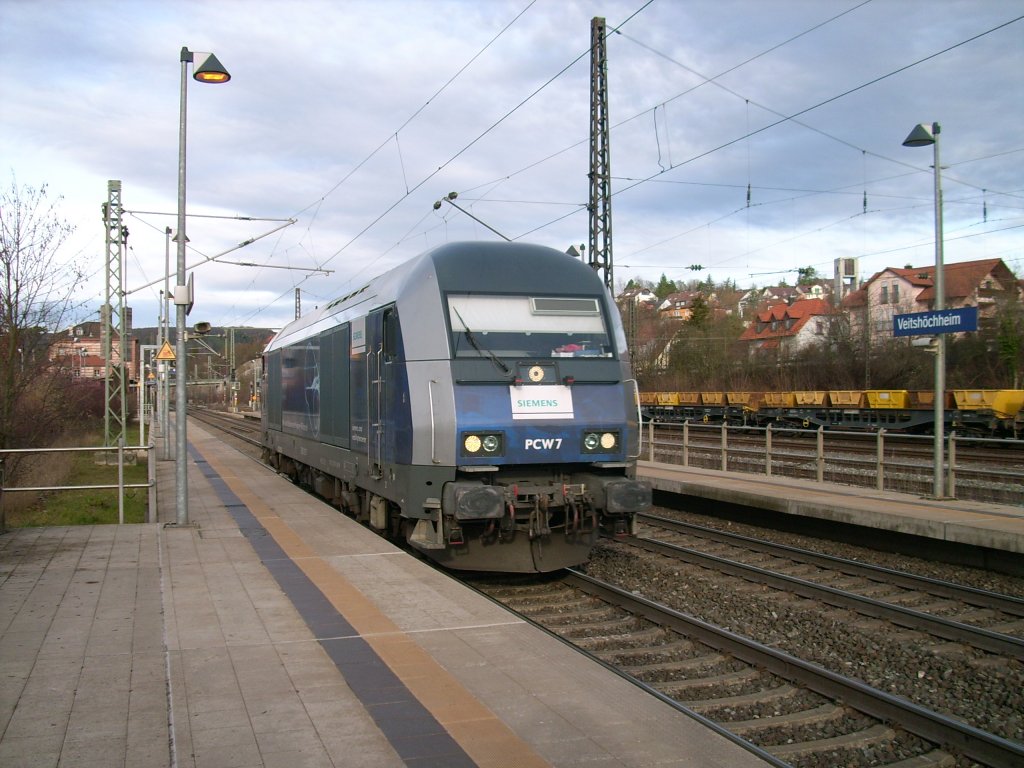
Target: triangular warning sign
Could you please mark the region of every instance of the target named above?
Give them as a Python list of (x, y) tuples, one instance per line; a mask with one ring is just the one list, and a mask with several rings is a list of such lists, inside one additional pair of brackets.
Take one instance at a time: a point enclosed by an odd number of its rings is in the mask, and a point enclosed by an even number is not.
[(156, 361), (174, 361), (176, 358), (174, 351), (169, 343), (165, 341), (155, 357)]

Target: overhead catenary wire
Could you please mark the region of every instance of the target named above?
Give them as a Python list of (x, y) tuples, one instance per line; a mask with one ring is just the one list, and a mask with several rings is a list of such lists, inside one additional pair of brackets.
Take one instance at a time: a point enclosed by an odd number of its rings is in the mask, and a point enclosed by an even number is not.
[[(409, 189), (406, 193), (393, 202), (383, 211), (374, 218), (322, 263), (326, 265), (342, 253), (413, 193), (442, 171), (549, 86), (591, 52), (588, 47), (566, 65), (480, 133)], [(611, 34), (629, 22), (655, 1), (647, 0), (614, 29), (608, 32)], [(352, 280), (375, 264), (380, 259), (375, 259), (366, 264), (352, 276)], [(357, 167), (333, 187), (329, 194), (335, 190), (354, 173)], [(275, 301), (280, 300), (293, 291), (288, 291), (280, 295)], [(384, 142), (373, 154), (388, 143)], [(315, 202), (299, 213), (317, 204)], [(369, 156), (359, 167), (370, 159)], [(300, 286), (308, 277), (299, 283)]]
[[(665, 173), (695, 160), (706, 155), (730, 145), (736, 142), (772, 127), (788, 120), (798, 123), (794, 118), (826, 104), (836, 101), (838, 99), (874, 84), (905, 70), (930, 60), (940, 55), (981, 37), (991, 32), (1002, 28), (1019, 20), (1019, 18), (1010, 20), (991, 29), (947, 47), (928, 56), (924, 57), (891, 72), (878, 77), (830, 98), (817, 103), (797, 112), (787, 115), (783, 115), (781, 119), (754, 131), (748, 131), (746, 135), (711, 149), (704, 153), (689, 158), (680, 162), (671, 163), (669, 168), (666, 169)], [(337, 257), (340, 253), (344, 252), (350, 245), (395, 208), (402, 200), (398, 200), (390, 206), (380, 215), (375, 218), (352, 239), (331, 255), (330, 259)], [(449, 163), (471, 147), (487, 133), (486, 131), (471, 142), (464, 146), (462, 150), (458, 153), (449, 158), (448, 162), (440, 166), (434, 171), (416, 185), (410, 188), (406, 185), (410, 192), (432, 178)], [(544, 229), (572, 215), (583, 210), (582, 204), (577, 210), (564, 215), (560, 215), (552, 220), (542, 223), (517, 237), (517, 239)], [(657, 181), (665, 183), (671, 183), (667, 180), (658, 178), (662, 174), (655, 174), (637, 180), (634, 184), (625, 187), (616, 191), (615, 194), (627, 191), (634, 186), (639, 184), (653, 182)], [(549, 159), (558, 155), (567, 150), (560, 150), (559, 152), (549, 155), (545, 158), (529, 166), (530, 168), (535, 167)], [(908, 163), (903, 163), (897, 160), (890, 158), (882, 158), (890, 162), (895, 162), (909, 168), (915, 168), (916, 171), (922, 170)], [(413, 236), (411, 229), (399, 242)], [(863, 2), (844, 12), (848, 13), (853, 10), (862, 6)], [(859, 151), (866, 152), (861, 148), (848, 143), (846, 144), (857, 149)], [(865, 207), (862, 199), (861, 213), (865, 213)], [(491, 126), (490, 130), (501, 122), (500, 120)], [(519, 103), (516, 108), (520, 107), (526, 101)], [(757, 189), (756, 185), (751, 185), (751, 189)], [(504, 120), (511, 112), (502, 117)], [(509, 174), (503, 178), (508, 178), (513, 174)], [(475, 189), (486, 185), (478, 185)], [(416, 237), (423, 233), (417, 233)], [(518, 173), (522, 171), (517, 171), (513, 173)], [(867, 190), (862, 190), (865, 194)], [(812, 127), (811, 130), (817, 130)], [(404, 195), (402, 199), (406, 199)]]
[[(337, 182), (321, 197), (295, 212), (294, 216), (297, 217), (313, 208), (317, 209), (337, 190), (391, 142), (392, 138), (398, 143), (398, 134), (415, 119), (442, 93), (529, 10), (537, 1), (531, 0), (528, 4), (440, 87), (428, 98), (391, 134)], [(405, 179), (406, 194), (376, 218), (353, 239), (330, 257), (329, 261), (338, 255), (360, 236), (388, 213), (425, 181), (411, 189)], [(276, 298), (272, 304), (291, 294), (307, 280), (309, 276)], [(307, 228), (308, 233), (317, 217), (314, 213)], [(258, 314), (261, 310), (256, 310), (245, 319), (250, 319)], [(405, 172), (403, 159), (402, 161), (403, 177)]]
[[(663, 180), (657, 178), (675, 169), (730, 146), (740, 141), (749, 140), (752, 136), (788, 121), (805, 127), (828, 138), (861, 152), (865, 155), (869, 154), (920, 173), (921, 168), (908, 162), (875, 153), (795, 119), (797, 117), (919, 65), (1021, 20), (1024, 16), (1007, 21), (903, 66), (787, 116), (755, 102), (755, 105), (781, 117), (781, 119), (755, 130), (748, 130), (741, 136), (678, 163), (674, 163), (660, 171), (638, 179), (632, 179), (633, 183), (612, 192), (613, 196), (629, 190), (639, 185)], [(713, 77), (707, 77), (644, 44), (637, 41), (617, 29), (613, 31), (652, 52), (703, 78), (702, 83), (668, 100), (670, 101), (703, 85), (710, 84), (718, 85), (728, 92), (751, 103), (740, 94), (713, 81), (766, 54), (867, 4), (865, 1), (786, 40), (759, 53)], [(564, 220), (578, 211), (562, 215), (541, 224), (513, 238), (518, 239), (537, 232)], [(586, 142), (582, 140), (549, 156), (505, 177), (508, 178), (527, 169), (531, 169), (544, 162)], [(665, 101), (651, 109), (645, 110), (615, 124), (613, 130), (649, 112), (657, 112), (657, 106), (669, 103)], [(981, 188), (946, 174), (946, 178), (952, 182), (958, 181), (966, 186)], [(749, 205), (752, 186), (748, 179), (747, 191)], [(712, 221), (719, 221), (737, 213), (734, 211)], [(862, 199), (862, 215), (866, 215), (867, 211)], [(661, 166), (661, 157), (659, 151), (659, 166)], [(698, 229), (706, 225), (700, 225), (693, 229)]]
[[(1024, 16), (1019, 16), (918, 59), (910, 63), (788, 115), (782, 115), (780, 119), (754, 130), (748, 130), (742, 135), (672, 165), (668, 168), (634, 180), (631, 184), (614, 191), (613, 196), (629, 191), (641, 185), (655, 181), (666, 173), (722, 150), (739, 142), (787, 122), (806, 125), (795, 118), (843, 98), (951, 51), (1022, 20)], [(837, 137), (832, 136), (811, 126), (805, 127), (855, 149), (866, 152), (883, 160), (912, 169), (916, 172), (924, 170), (915, 165), (865, 150)], [(529, 231), (536, 232), (564, 219), (566, 216), (560, 216)], [(946, 175), (944, 179), (957, 180)], [(968, 187), (974, 185), (964, 182)], [(734, 94), (739, 98), (744, 98), (738, 94)], [(712, 78), (706, 78), (710, 83)], [(718, 221), (725, 217), (714, 219)], [(733, 215), (735, 211), (726, 216)], [(701, 225), (693, 229), (699, 229)]]

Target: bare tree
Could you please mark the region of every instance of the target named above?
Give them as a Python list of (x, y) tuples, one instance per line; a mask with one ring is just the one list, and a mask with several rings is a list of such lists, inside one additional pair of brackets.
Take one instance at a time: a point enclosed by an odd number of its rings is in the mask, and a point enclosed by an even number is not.
[[(74, 227), (61, 218), (57, 208), (60, 198), (50, 200), (46, 187), (19, 186), (12, 175), (10, 186), (0, 190), (0, 448), (35, 447), (50, 445), (62, 431), (72, 393), (56, 362), (49, 360), (48, 353), (53, 334), (69, 322), (72, 306), (72, 293), (82, 277), (81, 268), (58, 257)], [(16, 473), (18, 462), (11, 458), (5, 462), (8, 483)]]

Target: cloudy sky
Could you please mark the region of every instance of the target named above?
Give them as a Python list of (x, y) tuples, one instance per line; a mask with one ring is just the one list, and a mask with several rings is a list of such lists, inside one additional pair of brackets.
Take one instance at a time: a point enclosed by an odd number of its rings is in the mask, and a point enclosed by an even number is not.
[(797, 280), (796, 269), (809, 266), (830, 277), (836, 257), (857, 257), (862, 278), (886, 267), (934, 263), (933, 150), (900, 146), (917, 122), (941, 123), (946, 263), (997, 257), (1024, 276), (1024, 0), (286, 0), (119, 0), (0, 0), (0, 182), (47, 187), (76, 231), (61, 257), (84, 262), (88, 277), (75, 291), (82, 319), (96, 318), (104, 293), (104, 230), (100, 212), (110, 179), (120, 180), (129, 243), (124, 276), (136, 326), (155, 325), (165, 266), (165, 227), (175, 227), (181, 48), (214, 52), (233, 77), (216, 87), (188, 80), (188, 265), (195, 265), (196, 306), (188, 322), (279, 327), (294, 316), (296, 287), (306, 311), (443, 242), (499, 237), (440, 198), (455, 190), (456, 203), (505, 237), (559, 248), (587, 242), (590, 25), (595, 15), (607, 19), (613, 215), (615, 279), (730, 279), (742, 287)]

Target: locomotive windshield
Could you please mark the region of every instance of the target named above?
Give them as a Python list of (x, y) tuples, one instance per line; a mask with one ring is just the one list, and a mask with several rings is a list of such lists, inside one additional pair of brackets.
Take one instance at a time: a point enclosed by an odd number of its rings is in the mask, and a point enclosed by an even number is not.
[(448, 295), (448, 305), (453, 357), (478, 357), (482, 355), (522, 358), (593, 357), (613, 358), (613, 346), (602, 312), (600, 299), (593, 297), (540, 297), (473, 294), (469, 295)]

